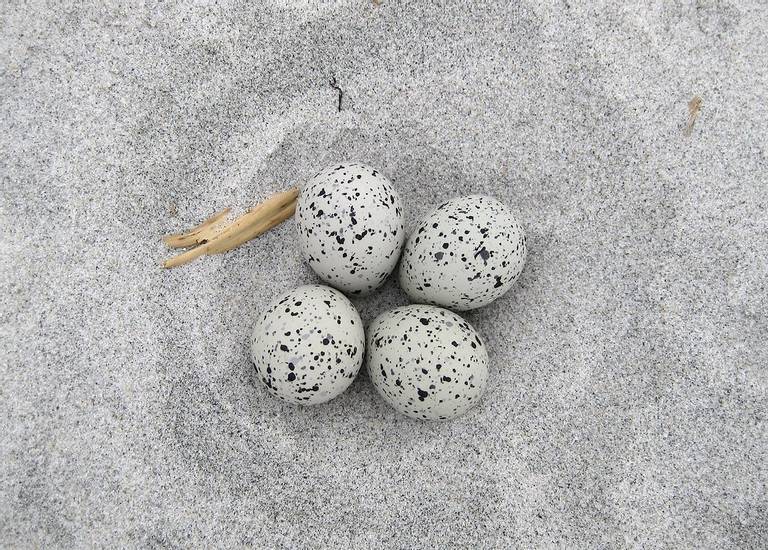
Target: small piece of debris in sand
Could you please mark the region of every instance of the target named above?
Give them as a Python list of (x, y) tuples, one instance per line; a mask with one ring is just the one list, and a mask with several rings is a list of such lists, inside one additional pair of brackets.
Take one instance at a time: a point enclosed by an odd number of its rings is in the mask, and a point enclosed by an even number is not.
[(330, 81), (330, 86), (338, 92), (338, 112), (341, 112), (342, 108), (342, 104), (343, 92), (337, 83), (335, 76), (332, 75)]
[(694, 96), (688, 103), (689, 116), (689, 120), (687, 124), (684, 132), (686, 136), (690, 136), (692, 134), (693, 128), (698, 117), (700, 113), (701, 107), (703, 102), (702, 98), (698, 96)]
[(171, 203), (169, 206), (169, 213), (171, 217), (176, 217), (178, 213), (177, 206), (175, 203)]
[(382, 2), (382, 0), (372, 0), (373, 5), (377, 7), (381, 6)]

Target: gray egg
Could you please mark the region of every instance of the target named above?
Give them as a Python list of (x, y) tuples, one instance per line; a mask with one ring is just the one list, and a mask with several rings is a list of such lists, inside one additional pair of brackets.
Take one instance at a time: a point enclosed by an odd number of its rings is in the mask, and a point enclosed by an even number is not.
[(488, 355), (482, 339), (468, 322), (453, 312), (430, 305), (410, 305), (385, 312), (373, 321), (367, 331), (367, 368), (373, 385), (386, 402), (400, 412), (415, 419), (445, 420), (460, 416), (478, 403), (488, 380)]
[(403, 211), (399, 195), (390, 182), (379, 171), (359, 163), (339, 163), (321, 170), (301, 188), (296, 210), (299, 240), (305, 259), (316, 274), (327, 283), (349, 294), (364, 295), (381, 286), (396, 265), (405, 239), (403, 224)]
[(425, 217), (410, 236), (404, 248), (399, 274), (400, 285), (413, 302), (439, 305), (458, 311), (470, 310), (487, 305), (507, 292), (521, 274), (527, 255), (526, 234), (507, 206), (492, 197), (473, 195), (453, 199), (441, 205)]
[(327, 402), (342, 393), (352, 382), (358, 373), (364, 357), (364, 329), (358, 312), (347, 298), (337, 290), (321, 285), (300, 286), (284, 294), (275, 300), (259, 318), (253, 330), (251, 341), (251, 357), (260, 379), (271, 393), (281, 399), (293, 403), (311, 405)]

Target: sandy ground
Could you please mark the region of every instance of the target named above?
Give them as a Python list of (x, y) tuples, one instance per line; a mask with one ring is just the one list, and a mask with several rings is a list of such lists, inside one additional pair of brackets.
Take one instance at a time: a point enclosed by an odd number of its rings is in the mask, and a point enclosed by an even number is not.
[[(442, 2), (188, 2), (7, 2), (0, 7), (0, 547), (258, 547), (263, 548), (760, 547), (768, 536), (768, 373), (767, 282), (768, 7), (762, 2)], [(245, 347), (256, 315), (278, 292), (316, 279), (299, 257), (292, 220), (246, 248), (169, 272), (157, 268), (165, 252), (159, 236), (194, 224), (225, 205), (240, 210), (338, 160), (362, 160), (387, 172), (406, 200), (408, 226), (443, 199), (471, 192), (491, 194), (507, 202), (527, 229), (530, 259), (517, 286), (503, 299), (467, 317), (486, 338), (491, 356), (491, 386), (479, 408), (450, 423), (421, 423), (399, 416), (379, 399), (364, 374), (337, 400), (316, 408), (294, 408), (269, 397), (256, 378)], [(406, 300), (392, 281), (380, 293), (357, 303), (365, 321)], [(688, 136), (688, 102), (700, 96), (701, 112)], [(344, 91), (341, 113), (331, 76)]]

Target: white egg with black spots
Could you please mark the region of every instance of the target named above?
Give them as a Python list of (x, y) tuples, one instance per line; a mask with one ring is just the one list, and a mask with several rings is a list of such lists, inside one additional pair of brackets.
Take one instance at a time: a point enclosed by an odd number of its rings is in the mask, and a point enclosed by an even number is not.
[(402, 204), (399, 195), (388, 179), (375, 169), (356, 163), (343, 163), (330, 166), (318, 173), (301, 188), (296, 210), (296, 215), (300, 244), (305, 258), (315, 273), (327, 283), (345, 292), (356, 295), (366, 294), (381, 286), (396, 265), (405, 239)]
[(364, 330), (359, 314), (350, 301), (337, 290), (321, 285), (300, 286), (284, 294), (275, 300), (259, 318), (253, 330), (251, 342), (251, 357), (260, 379), (271, 393), (279, 398), (292, 403), (311, 405), (323, 403), (341, 394), (352, 382), (358, 373), (364, 357)]
[(399, 412), (416, 419), (447, 420), (461, 415), (478, 403), (488, 380), (488, 358), (485, 346), (475, 329), (465, 320), (451, 311), (430, 305), (411, 305), (394, 309), (378, 316), (367, 329), (367, 367), (371, 381), (380, 395)]
[(400, 285), (414, 302), (438, 305), (459, 311), (471, 310), (491, 303), (509, 290), (521, 273), (527, 256), (526, 236), (523, 229), (506, 205), (491, 197), (473, 195), (453, 199), (441, 205), (425, 217), (410, 236), (404, 248), (399, 274)]

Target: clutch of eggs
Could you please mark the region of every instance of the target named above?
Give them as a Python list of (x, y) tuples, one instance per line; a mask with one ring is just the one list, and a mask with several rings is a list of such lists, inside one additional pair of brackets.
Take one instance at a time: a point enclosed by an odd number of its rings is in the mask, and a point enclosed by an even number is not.
[[(301, 286), (278, 297), (258, 319), (251, 340), (251, 356), (261, 381), (272, 394), (288, 402), (311, 405), (329, 401), (344, 391), (357, 375), (365, 355), (371, 382), (384, 400), (401, 413), (416, 419), (447, 420), (463, 414), (479, 402), (488, 380), (488, 356), (482, 338), (465, 319), (443, 307), (458, 311), (474, 309), (489, 304), (509, 290), (519, 276), (526, 261), (527, 250), (524, 230), (506, 206), (492, 197), (475, 195), (452, 199), (425, 216), (404, 245), (403, 208), (397, 191), (379, 171), (359, 163), (340, 163), (321, 170), (301, 188), (296, 208), (299, 242), (305, 258), (315, 273), (332, 287), (317, 285)], [(338, 290), (354, 295), (366, 295), (381, 286), (398, 262), (402, 250), (399, 283), (414, 304), (380, 314), (364, 332), (362, 322), (352, 303)]]
[(301, 188), (296, 210), (299, 240), (304, 257), (316, 274), (327, 283), (349, 294), (360, 295), (366, 294), (381, 286), (396, 265), (405, 239), (403, 224), (403, 210), (399, 195), (387, 178), (378, 171), (365, 165), (356, 163), (342, 163), (327, 167), (319, 172)]
[(251, 357), (261, 381), (272, 394), (283, 400), (293, 403), (311, 405), (327, 402), (342, 393), (352, 382), (360, 369), (364, 356), (364, 329), (359, 314), (349, 300), (339, 290), (319, 285), (302, 286), (285, 293), (272, 302), (258, 320), (253, 330), (251, 341)]
[(527, 256), (525, 233), (507, 206), (492, 197), (473, 195), (453, 199), (441, 205), (425, 217), (410, 236), (404, 249), (399, 272), (400, 285), (413, 302), (437, 305), (459, 311), (471, 310), (487, 305), (508, 291), (520, 275)]

